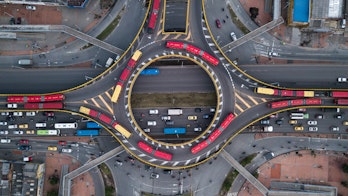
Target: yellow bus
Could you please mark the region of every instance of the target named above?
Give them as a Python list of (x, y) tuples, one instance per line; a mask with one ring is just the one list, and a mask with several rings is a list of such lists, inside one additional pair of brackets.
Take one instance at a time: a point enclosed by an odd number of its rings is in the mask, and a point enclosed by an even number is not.
[(117, 103), (118, 99), (122, 89), (122, 86), (119, 84), (117, 84), (114, 91), (112, 96), (111, 99), (112, 102)]
[(79, 110), (79, 112), (80, 112), (84, 114), (89, 115), (90, 111), (90, 109), (83, 106), (81, 106)]
[(274, 95), (274, 89), (267, 88), (261, 87), (257, 87), (256, 89), (255, 87), (255, 92), (259, 94), (261, 94)]
[(142, 55), (142, 52), (138, 50), (136, 51), (135, 52), (129, 61), (127, 65), (132, 68), (134, 68), (135, 65)]
[(122, 126), (119, 124), (115, 123), (114, 126), (115, 129), (125, 137), (128, 138), (131, 136), (131, 133)]

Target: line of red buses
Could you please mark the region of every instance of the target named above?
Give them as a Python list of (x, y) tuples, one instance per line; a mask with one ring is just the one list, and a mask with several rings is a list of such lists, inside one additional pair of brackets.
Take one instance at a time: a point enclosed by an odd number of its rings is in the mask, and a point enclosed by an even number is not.
[(142, 52), (138, 50), (137, 50), (131, 58), (128, 63), (126, 68), (122, 72), (118, 82), (117, 83), (112, 96), (111, 99), (112, 102), (117, 103), (119, 96), (123, 87), (125, 81), (126, 81), (135, 65), (142, 55)]
[(302, 97), (314, 97), (314, 91), (310, 91), (296, 90), (284, 90), (268, 88), (260, 87), (256, 87), (253, 91), (259, 94), (273, 95), (278, 96), (282, 96), (289, 97), (287, 96)]
[(172, 161), (172, 154), (167, 153), (162, 151), (156, 150), (155, 150), (149, 145), (141, 141), (138, 142), (138, 147), (141, 148), (141, 149), (149, 154), (153, 154), (155, 157), (170, 161), (171, 159)]
[(216, 140), (229, 125), (233, 120), (235, 117), (235, 115), (231, 113), (224, 119), (224, 120), (218, 128), (214, 130), (206, 140), (204, 140), (196, 145), (191, 149), (192, 154), (195, 154), (199, 152), (204, 149)]
[(277, 101), (269, 103), (269, 107), (272, 108), (282, 108), (290, 106), (313, 105), (321, 105), (323, 103), (322, 99), (316, 98), (310, 98), (306, 99), (299, 99), (289, 100)]
[(107, 124), (113, 127), (114, 128), (125, 137), (128, 138), (131, 136), (131, 133), (122, 126), (119, 124), (109, 116), (97, 111), (91, 109), (83, 106), (82, 105), (78, 111), (86, 115), (91, 116), (98, 119)]
[(154, 0), (153, 2), (153, 6), (151, 14), (148, 25), (148, 33), (152, 34), (154, 31), (156, 24), (158, 13), (159, 12), (160, 0)]
[(204, 51), (192, 45), (181, 42), (173, 41), (168, 41), (166, 42), (166, 46), (167, 48), (176, 49), (185, 49), (186, 51), (195, 55), (199, 55), (200, 56), (205, 60), (212, 64), (212, 65), (216, 66), (219, 64), (219, 60), (215, 58), (211, 55)]
[(348, 99), (336, 99), (334, 102), (338, 105), (348, 105)]
[(50, 94), (52, 95), (48, 95), (28, 96), (8, 96), (7, 98), (7, 102), (11, 103), (15, 103), (36, 102), (46, 102), (59, 101), (63, 101), (65, 97), (64, 96), (63, 94)]
[(50, 103), (25, 103), (24, 106), (25, 109), (31, 109), (29, 110), (36, 109), (63, 109), (64, 106), (62, 102), (54, 102)]
[(348, 91), (333, 91), (329, 93), (330, 98), (331, 97), (338, 98), (348, 98)]

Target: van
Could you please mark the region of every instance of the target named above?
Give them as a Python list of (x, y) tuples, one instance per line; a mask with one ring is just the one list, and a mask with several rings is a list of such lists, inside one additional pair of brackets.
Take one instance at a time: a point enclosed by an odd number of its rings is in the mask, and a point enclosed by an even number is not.
[(22, 59), (18, 61), (18, 64), (21, 65), (32, 65), (33, 63), (34, 62), (30, 59)]
[(231, 32), (230, 35), (232, 39), (232, 41), (236, 41), (237, 39), (236, 34), (233, 32)]
[(46, 123), (37, 123), (34, 125), (38, 128), (46, 128)]
[(346, 26), (346, 19), (342, 19), (340, 23), (342, 29), (343, 27), (343, 30)]
[(0, 142), (3, 143), (10, 143), (11, 141), (12, 140), (5, 138), (7, 139), (1, 139)]
[(105, 67), (109, 67), (114, 61), (110, 56), (106, 62)]

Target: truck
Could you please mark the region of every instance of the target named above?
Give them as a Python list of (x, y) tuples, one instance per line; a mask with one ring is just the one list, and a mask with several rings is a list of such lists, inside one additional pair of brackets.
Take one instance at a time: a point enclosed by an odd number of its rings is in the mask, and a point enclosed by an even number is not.
[(106, 62), (105, 67), (109, 67), (114, 61), (113, 58), (109, 57), (107, 61)]
[(250, 126), (249, 129), (250, 132), (273, 132), (273, 126), (268, 125), (266, 126), (260, 126), (252, 125), (254, 126)]
[(171, 115), (182, 115), (183, 113), (182, 109), (168, 109), (168, 113), (169, 117)]
[(141, 71), (140, 75), (158, 75), (159, 73), (159, 69), (157, 68), (148, 68), (144, 69), (143, 71)]
[(186, 128), (164, 128), (164, 134), (185, 134), (186, 132)]
[(19, 61), (18, 59), (18, 64), (21, 65), (32, 65), (33, 63), (34, 62), (30, 59), (20, 59)]

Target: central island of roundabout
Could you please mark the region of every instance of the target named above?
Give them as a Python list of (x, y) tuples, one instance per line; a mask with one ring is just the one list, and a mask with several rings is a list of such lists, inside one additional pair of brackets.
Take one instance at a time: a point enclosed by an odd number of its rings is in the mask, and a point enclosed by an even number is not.
[[(226, 69), (215, 59), (218, 63), (207, 60), (201, 56), (206, 53), (210, 58), (214, 58), (204, 51), (190, 44), (185, 44), (181, 42), (162, 42), (161, 46), (167, 48), (169, 43), (177, 44), (168, 51), (160, 53), (147, 52), (146, 48), (135, 51), (127, 66), (123, 70), (117, 82), (111, 101), (114, 97), (112, 105), (114, 112), (114, 118), (100, 112), (95, 107), (81, 106), (79, 111), (87, 116), (99, 119), (111, 131), (113, 136), (121, 143), (130, 154), (146, 164), (164, 168), (177, 169), (191, 167), (204, 162), (217, 153), (232, 135), (227, 130), (235, 116), (233, 112), (234, 95), (232, 82), (230, 77), (226, 77)], [(181, 44), (186, 48), (174, 48)]]

